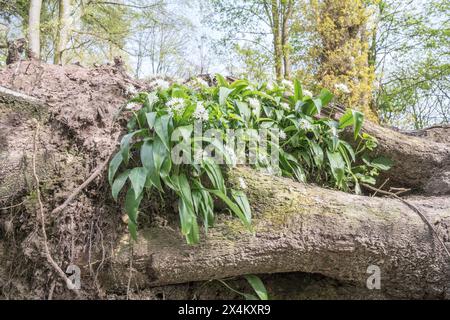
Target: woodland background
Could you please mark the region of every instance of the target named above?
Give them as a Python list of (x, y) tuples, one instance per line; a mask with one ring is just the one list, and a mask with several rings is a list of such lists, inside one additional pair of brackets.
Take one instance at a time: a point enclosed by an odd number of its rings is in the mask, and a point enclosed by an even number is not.
[[(112, 62), (114, 57), (121, 56), (129, 73), (140, 79), (162, 76), (185, 78), (198, 74), (217, 72), (258, 81), (286, 78), (299, 78), (307, 89), (315, 92), (320, 87), (327, 87), (338, 95), (339, 101), (346, 106), (362, 110), (370, 120), (404, 129), (419, 129), (436, 124), (449, 123), (450, 111), (449, 87), (450, 83), (450, 3), (445, 0), (273, 0), (210, 0), (206, 1), (130, 0), (0, 0), (0, 68), (5, 66), (9, 42), (26, 37), (35, 56), (48, 63), (92, 65)], [(337, 90), (342, 83), (349, 90)]]

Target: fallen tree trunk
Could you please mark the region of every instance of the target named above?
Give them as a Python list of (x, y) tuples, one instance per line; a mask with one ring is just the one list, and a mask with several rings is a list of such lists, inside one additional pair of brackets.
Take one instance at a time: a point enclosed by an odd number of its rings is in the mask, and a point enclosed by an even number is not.
[[(392, 297), (449, 297), (449, 263), (442, 248), (429, 228), (413, 210), (399, 200), (362, 197), (263, 175), (241, 168), (229, 174), (232, 181), (241, 175), (245, 179), (250, 202), (253, 207), (255, 236), (244, 230), (237, 219), (222, 215), (216, 225), (198, 246), (186, 246), (176, 222), (167, 226), (143, 230), (134, 249), (135, 280), (144, 287), (258, 273), (299, 272), (318, 273), (335, 279), (353, 282), (364, 290), (369, 264), (378, 265), (381, 270), (381, 290)], [(107, 246), (116, 244), (116, 234), (129, 238), (124, 226), (116, 226), (121, 215), (119, 207), (108, 200), (109, 189), (103, 178), (79, 194), (71, 204), (55, 216), (51, 215), (52, 210), (66, 200), (68, 195), (82, 183), (90, 171), (113, 152), (123, 127), (115, 121), (118, 110), (126, 100), (126, 89), (132, 82), (111, 66), (91, 70), (73, 66), (64, 67), (40, 65), (34, 62), (23, 62), (19, 65), (3, 71), (0, 84), (20, 92), (28, 92), (29, 97), (0, 89), (0, 142), (1, 148), (0, 199), (16, 205), (27, 188), (29, 166), (19, 166), (30, 155), (35, 118), (41, 123), (37, 172), (50, 191), (45, 199), (49, 238), (62, 269), (73, 259), (83, 265), (91, 259), (91, 251), (86, 255), (86, 243), (98, 247), (91, 260), (101, 260), (100, 265), (106, 265), (104, 238), (108, 237)], [(438, 185), (427, 194), (449, 194), (444, 177), (448, 175), (449, 145), (424, 139), (366, 123), (363, 129), (377, 138), (379, 143), (377, 152), (394, 160), (396, 166), (387, 173), (392, 181), (401, 185), (426, 191), (434, 173)], [(25, 253), (27, 265), (31, 265), (43, 257), (30, 255), (40, 247), (36, 237), (33, 205), (29, 205), (18, 214), (8, 213), (20, 245), (19, 251)], [(442, 197), (415, 198), (409, 200), (421, 209), (437, 228), (443, 241), (449, 242), (450, 199)], [(115, 247), (111, 273), (101, 272), (105, 287), (111, 279), (127, 281), (129, 272), (129, 249), (123, 240)], [(0, 231), (0, 257), (7, 256), (8, 269), (17, 262), (9, 249), (11, 240)], [(48, 116), (42, 117), (34, 111), (43, 104)], [(29, 250), (29, 243), (35, 243), (37, 249)], [(61, 245), (58, 239), (71, 239)], [(40, 283), (52, 283), (43, 277)], [(46, 170), (48, 164), (55, 170)], [(75, 229), (71, 227), (70, 221), (74, 221)], [(24, 183), (14, 183), (23, 178)], [(0, 219), (6, 220), (6, 213)], [(97, 237), (91, 235), (97, 230)], [(0, 260), (0, 273), (3, 267)]]
[[(189, 246), (184, 243), (179, 230), (161, 227), (142, 231), (138, 242), (134, 246), (134, 266), (140, 286), (151, 286), (205, 280), (258, 273), (303, 272), (318, 273), (335, 279), (353, 281), (363, 288), (369, 275), (366, 271), (370, 265), (379, 266), (381, 273), (381, 290), (390, 296), (414, 298), (435, 297), (448, 298), (450, 293), (450, 261), (429, 228), (419, 216), (405, 204), (395, 199), (374, 198), (359, 196), (298, 183), (257, 173), (251, 170), (240, 168), (231, 173), (232, 180), (242, 176), (248, 186), (248, 194), (255, 216), (253, 221), (255, 236), (245, 231), (237, 219), (222, 218), (199, 245)], [(430, 221), (436, 224), (444, 241), (449, 241), (450, 209), (450, 198), (432, 198), (410, 199), (411, 203), (422, 209)], [(129, 264), (129, 253), (128, 242), (124, 242), (118, 249), (114, 258), (114, 269), (125, 272)]]
[[(438, 139), (425, 139), (419, 136), (407, 135), (400, 132), (379, 126), (369, 122), (365, 122), (362, 130), (373, 136), (378, 140), (378, 146), (375, 154), (387, 156), (394, 162), (394, 166), (387, 172), (383, 174), (380, 180), (384, 178), (389, 178), (392, 185), (397, 186), (403, 186), (419, 191), (423, 194), (438, 195), (450, 194), (450, 144), (446, 143), (446, 139), (439, 139), (440, 142), (432, 141)], [(447, 135), (450, 135), (450, 127), (443, 127), (442, 131)]]

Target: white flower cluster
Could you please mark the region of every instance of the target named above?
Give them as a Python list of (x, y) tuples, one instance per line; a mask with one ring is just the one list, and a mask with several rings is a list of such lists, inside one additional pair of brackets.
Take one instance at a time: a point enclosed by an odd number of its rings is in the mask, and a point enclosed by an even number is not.
[(303, 95), (309, 97), (313, 97), (313, 93), (311, 91), (304, 89), (303, 91)]
[(292, 81), (284, 79), (281, 82), (281, 83), (284, 87), (287, 90), (291, 92), (295, 91), (294, 90), (294, 86), (292, 82)]
[(335, 84), (335, 88), (340, 91), (344, 93), (344, 94), (348, 94), (351, 93), (351, 92), (347, 85), (343, 83), (337, 83), (339, 84)]
[(190, 80), (189, 81), (186, 85), (191, 88), (194, 89), (200, 89), (205, 87), (209, 87), (208, 83), (206, 81), (199, 77), (197, 77)]
[(148, 94), (148, 101), (150, 105), (152, 105), (156, 103), (156, 102), (160, 100), (159, 99), (156, 92), (152, 92)]
[(285, 140), (287, 136), (286, 137), (286, 133), (282, 130), (280, 130), (279, 135), (280, 140)]
[(271, 80), (269, 80), (266, 85), (266, 89), (271, 91), (274, 90), (275, 86), (274, 87), (274, 82)]
[(197, 102), (196, 109), (193, 114), (193, 116), (194, 118), (203, 122), (204, 121), (208, 121), (209, 117), (209, 114), (205, 107), (204, 108), (203, 102)]
[(170, 85), (169, 82), (166, 81), (162, 79), (156, 79), (150, 83), (150, 86), (155, 89), (165, 90), (168, 89)]
[(255, 98), (249, 98), (248, 101), (249, 104), (252, 109), (256, 109), (260, 108), (261, 105), (259, 100)]
[(288, 103), (282, 102), (280, 104), (281, 108), (285, 110), (286, 111), (290, 111), (290, 107)]
[(169, 114), (173, 116), (175, 114), (177, 114), (185, 110), (185, 100), (182, 98), (172, 98), (165, 104), (167, 105)]
[(138, 91), (137, 90), (133, 85), (129, 85), (126, 89), (126, 95), (129, 96), (133, 96), (137, 95)]
[(245, 180), (241, 177), (239, 177), (239, 182), (241, 189), (245, 190), (246, 188), (247, 190), (247, 186)]
[(127, 104), (126, 107), (127, 110), (137, 111), (137, 110), (141, 109), (142, 105), (142, 104), (134, 102), (131, 102)]

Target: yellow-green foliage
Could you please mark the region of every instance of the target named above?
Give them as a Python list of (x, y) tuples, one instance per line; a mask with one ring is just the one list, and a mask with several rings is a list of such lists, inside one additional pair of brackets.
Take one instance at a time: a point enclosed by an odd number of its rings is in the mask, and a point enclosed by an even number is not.
[[(312, 0), (310, 4), (310, 16), (313, 28), (320, 40), (310, 53), (316, 61), (318, 67), (316, 71), (316, 79), (322, 87), (333, 89), (339, 102), (348, 107), (360, 110), (372, 121), (378, 121), (377, 113), (371, 108), (371, 99), (372, 83), (374, 79), (374, 68), (368, 64), (368, 36), (366, 27), (369, 15), (368, 2), (363, 0)], [(339, 90), (340, 84), (344, 84), (350, 91)]]

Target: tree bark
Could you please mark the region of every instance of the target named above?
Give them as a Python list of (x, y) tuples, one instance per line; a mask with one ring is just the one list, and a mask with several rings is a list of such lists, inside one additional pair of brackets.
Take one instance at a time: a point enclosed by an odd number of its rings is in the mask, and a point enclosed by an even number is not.
[(31, 0), (30, 3), (29, 13), (28, 30), (28, 34), (29, 50), (31, 57), (39, 59), (40, 55), (40, 17), (42, 2), (42, 0)]
[[(240, 168), (230, 173), (231, 182), (237, 183), (238, 176), (244, 179), (248, 187), (247, 193), (254, 213), (253, 223), (255, 235), (245, 230), (236, 219), (222, 216), (220, 220), (199, 245), (187, 246), (176, 227), (159, 227), (142, 231), (133, 249), (134, 255), (133, 263), (140, 286), (153, 286), (206, 280), (250, 274), (297, 272), (317, 273), (339, 280), (351, 281), (364, 289), (369, 275), (366, 270), (373, 264), (381, 269), (381, 291), (389, 296), (413, 298), (433, 297), (448, 298), (450, 293), (450, 262), (445, 252), (422, 219), (410, 208), (399, 200), (358, 196), (345, 193), (297, 183), (287, 179), (270, 177), (244, 168)], [(411, 198), (412, 203), (423, 211), (439, 230), (443, 241), (449, 241), (450, 198)], [(128, 241), (123, 241), (115, 253), (113, 269), (119, 272), (125, 272), (129, 265), (129, 254)]]
[(283, 52), (284, 74), (284, 79), (290, 79), (291, 67), (290, 55), (289, 38), (289, 22), (292, 16), (294, 3), (293, 4), (294, 0), (289, 0), (287, 4), (284, 5), (284, 11), (282, 19), (282, 46)]
[(54, 64), (64, 64), (63, 55), (67, 44), (70, 26), (70, 21), (71, 0), (59, 0), (59, 12), (58, 31), (56, 45), (55, 47)]
[(281, 29), (280, 22), (279, 7), (278, 0), (271, 0), (272, 26), (273, 40), (274, 50), (275, 72), (277, 79), (281, 79), (283, 74), (282, 69), (282, 61), (283, 51), (281, 37)]
[[(450, 144), (446, 143), (443, 137), (439, 140), (427, 139), (410, 135), (406, 135), (400, 132), (379, 126), (366, 120), (363, 126), (363, 131), (375, 137), (378, 141), (378, 146), (376, 150), (376, 155), (383, 155), (388, 157), (394, 162), (394, 166), (388, 171), (384, 173), (379, 180), (382, 182), (389, 177), (389, 184), (395, 186), (401, 186), (414, 189), (413, 191), (431, 195), (439, 195), (450, 194)], [(446, 136), (450, 133), (450, 128), (442, 130)]]

